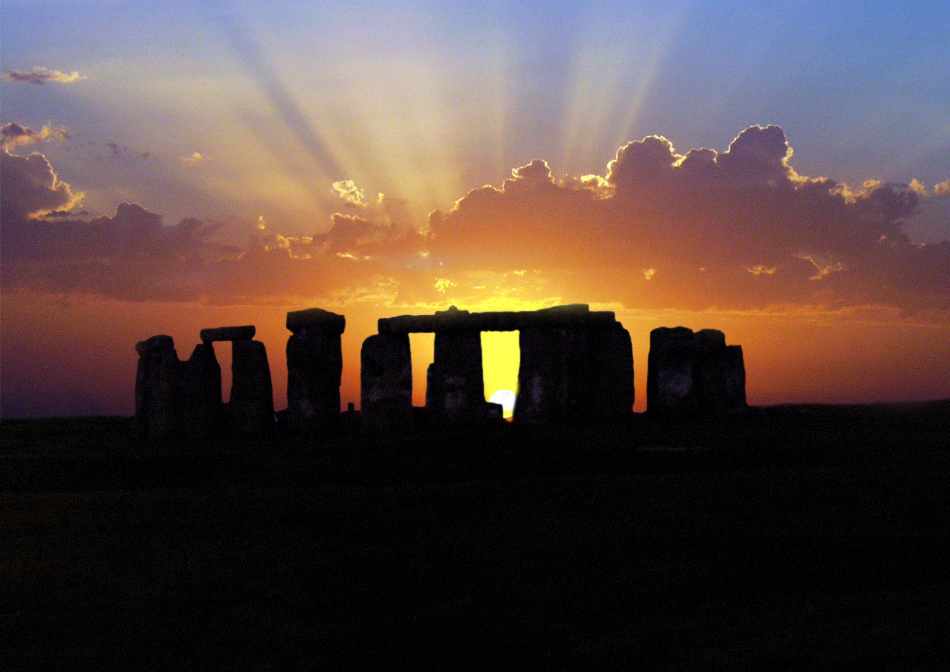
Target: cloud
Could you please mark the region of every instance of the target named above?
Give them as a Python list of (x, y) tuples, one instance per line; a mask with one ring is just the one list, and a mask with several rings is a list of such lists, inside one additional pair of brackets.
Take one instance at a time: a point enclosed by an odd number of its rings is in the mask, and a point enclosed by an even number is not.
[(950, 179), (946, 180), (946, 181), (939, 183), (934, 186), (934, 195), (938, 197), (946, 197), (950, 196)]
[(211, 158), (196, 151), (191, 154), (192, 155), (180, 157), (180, 161), (187, 167), (192, 167), (200, 163), (211, 161)]
[(100, 216), (89, 220), (60, 218), (54, 220), (20, 219), (4, 220), (4, 264), (0, 270), (4, 287), (24, 288), (45, 292), (69, 294), (93, 294), (126, 300), (199, 300), (207, 283), (209, 269), (222, 258), (240, 253), (234, 248), (216, 243), (213, 238), (219, 226), (188, 218), (173, 226), (164, 226), (160, 216), (137, 204), (121, 203), (113, 216)]
[(705, 148), (678, 154), (669, 140), (655, 135), (625, 145), (609, 163), (603, 180), (554, 180), (546, 163), (537, 160), (512, 172), (501, 188), (485, 187), (471, 191), (448, 211), (437, 211), (430, 216), (432, 256), (445, 264), (444, 272), (526, 267), (542, 269), (579, 298), (597, 302), (621, 299), (629, 307), (756, 308), (788, 303), (830, 307), (876, 304), (913, 310), (950, 308), (950, 243), (916, 245), (903, 229), (916, 216), (926, 192), (916, 183), (901, 185), (868, 182), (856, 191), (827, 178), (810, 178), (796, 173), (791, 163), (793, 152), (779, 126), (754, 127), (742, 131), (724, 153)]
[(68, 137), (65, 129), (52, 127), (47, 124), (38, 132), (14, 122), (0, 126), (0, 143), (3, 149), (11, 150), (19, 146), (24, 146), (32, 144), (38, 144), (50, 140), (65, 141)]
[(0, 160), (0, 217), (3, 221), (6, 235), (7, 228), (18, 221), (34, 218), (58, 211), (69, 210), (78, 205), (84, 197), (82, 193), (74, 193), (70, 185), (60, 180), (45, 157), (39, 153), (34, 153), (27, 157), (10, 154), (4, 146)]
[(142, 159), (150, 159), (151, 153), (147, 151), (142, 151), (123, 145), (121, 145), (113, 141), (105, 142), (105, 146), (109, 149), (110, 158), (115, 159), (120, 159), (125, 156), (128, 155)]
[[(425, 237), (415, 226), (408, 201), (379, 194), (377, 201), (371, 205), (360, 200), (360, 215), (334, 213), (331, 217), (331, 227), (328, 231), (314, 236), (313, 241), (326, 253), (358, 257), (382, 254), (388, 257), (411, 255), (421, 252), (425, 245)], [(349, 183), (349, 190), (355, 189), (355, 185)]]
[(365, 193), (357, 187), (354, 181), (350, 180), (334, 181), (332, 185), (333, 190), (345, 203), (348, 207), (361, 208), (366, 207), (365, 197)]
[(931, 196), (918, 184), (899, 185), (870, 181), (854, 188), (827, 178), (802, 176), (792, 166), (793, 151), (779, 126), (746, 128), (724, 152), (699, 148), (680, 154), (668, 139), (653, 135), (620, 148), (601, 176), (555, 178), (550, 166), (540, 159), (515, 169), (500, 187), (483, 186), (461, 197), (451, 209), (431, 213), (426, 231), (415, 221), (411, 203), (381, 194), (371, 202), (353, 181), (335, 182), (333, 188), (348, 209), (331, 216), (329, 228), (309, 235), (284, 235), (254, 221), (228, 225), (227, 239), (247, 238), (242, 248), (222, 244), (221, 225), (189, 219), (171, 227), (142, 205), (122, 204), (114, 215), (92, 218), (47, 214), (78, 205), (80, 196), (59, 180), (42, 154), (20, 157), (4, 153), (3, 196), (4, 244), (3, 285), (51, 291), (92, 293), (132, 300), (172, 299), (218, 303), (380, 300), (430, 304), (509, 297), (531, 285), (522, 298), (557, 297), (561, 300), (620, 303), (630, 308), (737, 309), (802, 306), (834, 310), (878, 306), (910, 312), (950, 311), (950, 241), (915, 244), (905, 231), (926, 200), (941, 197), (946, 188), (936, 185)]
[(15, 83), (38, 85), (43, 85), (49, 82), (55, 83), (70, 84), (88, 78), (81, 75), (76, 71), (65, 73), (58, 70), (41, 67), (35, 67), (31, 70), (26, 72), (20, 71), (7, 71), (0, 76), (3, 80)]
[(426, 261), (418, 254), (425, 237), (413, 228), (407, 202), (383, 196), (362, 211), (362, 217), (335, 215), (329, 231), (311, 236), (284, 236), (269, 229), (263, 222), (244, 224), (248, 242), (243, 248), (221, 243), (221, 223), (186, 219), (173, 226), (164, 224), (160, 215), (134, 203), (121, 203), (114, 214), (91, 218), (66, 212), (79, 205), (82, 195), (58, 179), (48, 160), (39, 152), (24, 158), (2, 151), (3, 262), (0, 273), (4, 290), (26, 289), (48, 293), (96, 295), (132, 301), (199, 301), (219, 304), (293, 302), (345, 296), (372, 299), (418, 290), (420, 295), (436, 294), (434, 286), (426, 288), (426, 276), (417, 270)]

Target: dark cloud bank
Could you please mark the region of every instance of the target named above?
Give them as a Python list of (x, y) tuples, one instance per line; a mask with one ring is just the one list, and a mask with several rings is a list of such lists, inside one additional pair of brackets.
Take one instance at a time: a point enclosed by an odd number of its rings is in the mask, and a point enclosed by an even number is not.
[(2, 155), (3, 286), (53, 292), (88, 293), (130, 300), (173, 300), (227, 303), (359, 298), (385, 286), (401, 302), (438, 300), (436, 281), (448, 278), (462, 294), (475, 271), (537, 269), (567, 298), (624, 303), (633, 308), (750, 309), (779, 305), (804, 305), (833, 309), (879, 305), (916, 313), (950, 310), (950, 240), (919, 246), (904, 231), (925, 199), (947, 196), (941, 187), (928, 196), (923, 186), (868, 183), (855, 190), (829, 179), (800, 176), (790, 164), (792, 153), (781, 128), (772, 126), (745, 129), (723, 153), (701, 148), (680, 156), (666, 139), (652, 136), (622, 147), (604, 175), (555, 180), (547, 163), (538, 160), (518, 169), (498, 188), (487, 186), (468, 192), (451, 210), (432, 213), (427, 233), (415, 231), (405, 202), (385, 198), (371, 208), (350, 202), (347, 214), (335, 214), (328, 232), (305, 237), (285, 237), (259, 230), (242, 249), (221, 244), (216, 225), (189, 219), (171, 227), (140, 205), (122, 204), (114, 215), (87, 219), (68, 215), (80, 200), (41, 154), (15, 156), (6, 144)]

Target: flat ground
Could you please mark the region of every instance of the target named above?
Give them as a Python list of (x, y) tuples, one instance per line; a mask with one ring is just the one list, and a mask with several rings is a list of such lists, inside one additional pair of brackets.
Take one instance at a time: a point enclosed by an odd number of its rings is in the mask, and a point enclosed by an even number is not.
[(0, 426), (0, 670), (328, 669), (836, 669), (942, 669), (950, 654), (950, 402), (919, 405), (846, 407), (801, 406), (760, 409), (719, 422), (670, 423), (639, 417), (611, 426), (536, 430), (511, 426), (370, 441), (353, 434), (308, 440), (288, 437), (146, 444), (129, 440), (129, 419), (5, 421)]

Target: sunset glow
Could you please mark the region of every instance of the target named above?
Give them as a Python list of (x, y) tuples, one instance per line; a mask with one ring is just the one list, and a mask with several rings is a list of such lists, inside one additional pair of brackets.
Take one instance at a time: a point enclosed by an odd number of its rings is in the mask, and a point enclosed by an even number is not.
[(482, 337), (483, 366), (485, 393), (486, 399), (495, 403), (502, 403), (505, 407), (505, 417), (511, 417), (515, 397), (502, 394), (502, 398), (492, 398), (499, 393), (511, 392), (513, 394), (518, 391), (518, 372), (520, 361), (519, 332), (483, 332)]
[[(614, 312), (633, 337), (637, 411), (644, 410), (649, 330), (662, 325), (720, 329), (745, 352), (750, 404), (950, 398), (950, 88), (944, 67), (950, 11), (944, 3), (872, 4), (856, 15), (845, 3), (777, 9), (742, 3), (675, 3), (664, 9), (637, 3), (428, 3), (267, 6), (242, 0), (42, 3), (5, 0), (2, 6), (2, 322), (1, 417), (132, 413), (137, 341), (162, 332), (174, 337), (179, 357), (187, 359), (202, 327), (253, 323), (269, 355), (277, 409), (286, 406), (285, 314), (314, 306), (346, 315), (342, 404), (359, 403), (359, 349), (381, 317), (446, 310), (531, 310), (575, 301)], [(486, 398), (497, 390), (517, 390), (517, 332), (482, 334)], [(426, 365), (432, 361), (432, 335), (413, 336), (414, 401), (424, 404)]]

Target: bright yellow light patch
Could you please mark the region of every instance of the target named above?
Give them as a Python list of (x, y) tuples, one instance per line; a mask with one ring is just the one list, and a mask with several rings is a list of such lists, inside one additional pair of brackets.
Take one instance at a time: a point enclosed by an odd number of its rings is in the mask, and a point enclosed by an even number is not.
[(487, 399), (500, 390), (518, 391), (518, 373), (520, 362), (519, 331), (510, 332), (482, 332), (481, 335), (485, 397)]
[(435, 283), (435, 287), (440, 293), (445, 294), (446, 291), (452, 287), (457, 286), (457, 283), (451, 281), (445, 278), (438, 278)]

